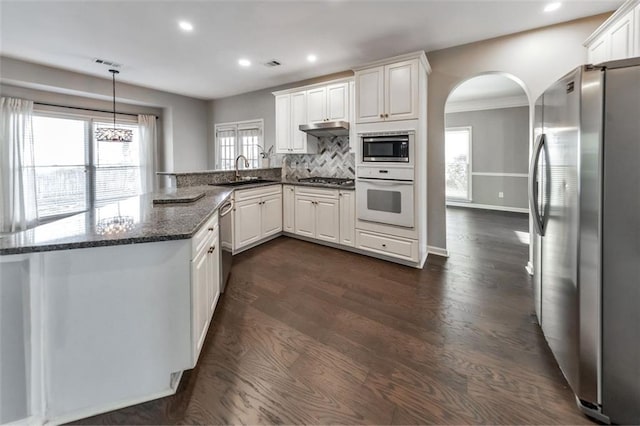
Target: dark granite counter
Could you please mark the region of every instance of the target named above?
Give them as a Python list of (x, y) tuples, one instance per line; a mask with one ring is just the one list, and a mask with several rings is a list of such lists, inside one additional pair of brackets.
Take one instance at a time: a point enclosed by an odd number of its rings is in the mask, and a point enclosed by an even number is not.
[(355, 185), (340, 185), (332, 184), (316, 183), (300, 182), (293, 180), (278, 180), (280, 181), (273, 180), (275, 181), (268, 182), (250, 183), (242, 185), (234, 186), (224, 186), (213, 184), (210, 185), (221, 188), (227, 188), (235, 190), (240, 190), (272, 185), (278, 184), (282, 184), (298, 186), (304, 186), (324, 188), (332, 189), (351, 190), (355, 190)]
[[(29, 230), (2, 236), (0, 240), (0, 255), (6, 255), (94, 247), (152, 242), (191, 238), (200, 227), (210, 218), (232, 193), (233, 188), (214, 186), (199, 186), (152, 194), (147, 194), (122, 200), (108, 205), (35, 227)], [(186, 190), (190, 192), (197, 191), (204, 192), (205, 196), (191, 203), (162, 204), (154, 205), (152, 201), (160, 195), (179, 195)], [(120, 228), (119, 232), (112, 231)]]

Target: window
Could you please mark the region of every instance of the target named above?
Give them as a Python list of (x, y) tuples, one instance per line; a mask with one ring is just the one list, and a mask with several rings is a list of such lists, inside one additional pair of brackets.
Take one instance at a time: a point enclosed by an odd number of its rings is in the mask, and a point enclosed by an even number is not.
[(445, 132), (445, 160), (446, 196), (448, 200), (467, 201), (471, 201), (471, 150), (472, 136), (471, 127), (461, 127), (459, 128), (447, 128)]
[(258, 168), (261, 164), (261, 155), (263, 151), (262, 143), (263, 133), (263, 119), (259, 120), (219, 124), (215, 125), (216, 139), (216, 168), (224, 170), (233, 170), (235, 167), (235, 160), (238, 155), (243, 154), (248, 160), (251, 168)]
[(40, 219), (48, 219), (84, 211), (90, 208), (106, 204), (114, 200), (137, 195), (141, 190), (138, 128), (136, 122), (118, 122), (118, 127), (132, 128), (134, 136), (133, 142), (99, 142), (92, 138), (96, 127), (112, 126), (114, 124), (86, 117), (48, 114), (35, 112), (33, 119), (33, 129), (35, 152), (35, 167), (38, 214)]

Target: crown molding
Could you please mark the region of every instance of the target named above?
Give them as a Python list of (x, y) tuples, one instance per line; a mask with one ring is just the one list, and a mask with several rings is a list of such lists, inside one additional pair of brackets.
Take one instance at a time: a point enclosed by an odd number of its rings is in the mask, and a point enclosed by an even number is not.
[(445, 109), (445, 113), (451, 113), (475, 111), (518, 107), (529, 106), (528, 100), (527, 96), (523, 95), (521, 96), (517, 96), (466, 101), (456, 102), (447, 102)]

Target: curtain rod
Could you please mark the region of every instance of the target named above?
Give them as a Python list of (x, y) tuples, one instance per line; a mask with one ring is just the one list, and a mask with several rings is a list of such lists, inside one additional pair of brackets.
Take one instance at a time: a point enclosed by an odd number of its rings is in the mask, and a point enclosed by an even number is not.
[[(69, 106), (56, 104), (38, 102), (34, 102), (34, 105), (57, 107), (78, 110), (89, 111), (105, 113), (113, 114), (115, 111), (111, 111), (99, 109), (86, 108)], [(139, 114), (119, 112), (115, 113), (119, 115), (136, 116), (136, 118)], [(157, 119), (161, 118), (156, 115), (153, 116)]]

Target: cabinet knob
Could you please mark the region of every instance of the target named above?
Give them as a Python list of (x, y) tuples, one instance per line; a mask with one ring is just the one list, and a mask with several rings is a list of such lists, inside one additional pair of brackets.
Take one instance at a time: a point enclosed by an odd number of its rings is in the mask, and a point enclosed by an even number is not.
[(211, 232), (215, 229), (213, 228), (208, 228), (208, 231)]
[(388, 112), (386, 115), (385, 113), (385, 118), (388, 118), (389, 116)]
[(384, 118), (384, 114), (380, 114), (380, 118)]
[(386, 248), (386, 244), (382, 244), (382, 247), (385, 248)]

